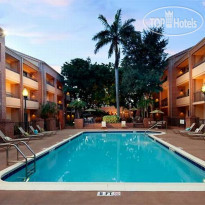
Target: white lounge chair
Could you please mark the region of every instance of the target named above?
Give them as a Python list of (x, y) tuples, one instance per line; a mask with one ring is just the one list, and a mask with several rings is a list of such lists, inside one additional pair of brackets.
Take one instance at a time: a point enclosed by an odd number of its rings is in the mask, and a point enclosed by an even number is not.
[(47, 135), (55, 135), (56, 133), (56, 131), (43, 131), (45, 130), (38, 125), (35, 126), (38, 128), (38, 129), (40, 133)]
[(13, 139), (5, 135), (4, 134), (0, 129), (0, 136), (5, 143), (15, 143), (23, 141), (28, 141), (31, 139), (27, 138)]
[(180, 133), (184, 134), (182, 133), (188, 133), (194, 130), (192, 129), (195, 127), (196, 123), (192, 123), (192, 124), (189, 129), (188, 127), (187, 130), (182, 130), (178, 132)]
[(186, 133), (190, 136), (191, 136), (195, 134), (202, 134), (202, 132), (203, 128), (204, 130), (205, 124), (203, 124), (193, 132)]
[(33, 127), (34, 126), (29, 126), (29, 127), (32, 132), (32, 134), (39, 136), (44, 136), (44, 134), (42, 133), (37, 133), (36, 135), (35, 130)]
[(32, 139), (38, 139), (43, 137), (44, 136), (35, 135), (31, 135), (28, 133), (24, 131), (22, 127), (20, 127), (18, 128), (21, 133), (22, 136)]

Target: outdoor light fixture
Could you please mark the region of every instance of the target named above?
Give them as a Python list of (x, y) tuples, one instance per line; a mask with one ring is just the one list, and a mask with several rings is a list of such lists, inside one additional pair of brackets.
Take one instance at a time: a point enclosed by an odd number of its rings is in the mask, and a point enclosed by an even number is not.
[(202, 93), (203, 91), (204, 97), (204, 102), (205, 100), (205, 83), (204, 83), (201, 89)]
[(183, 70), (180, 70), (179, 74), (181, 74), (179, 75), (183, 74)]
[(24, 87), (22, 94), (24, 98), (25, 102), (24, 116), (24, 121), (25, 129), (27, 132), (27, 128), (28, 120), (26, 109), (26, 101), (28, 98), (28, 90), (25, 88)]
[(184, 94), (183, 90), (180, 90), (180, 95), (184, 95)]
[(27, 99), (28, 95), (28, 90), (25, 88), (24, 87), (22, 94), (24, 97), (25, 98), (26, 97)]
[(201, 89), (201, 90), (205, 96), (205, 83), (204, 83)]

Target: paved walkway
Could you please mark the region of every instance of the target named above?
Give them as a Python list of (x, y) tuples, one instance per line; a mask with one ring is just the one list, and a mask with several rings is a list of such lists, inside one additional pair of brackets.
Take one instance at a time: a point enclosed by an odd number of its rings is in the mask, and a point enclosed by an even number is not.
[[(105, 204), (121, 204), (150, 205), (172, 205), (170, 204), (179, 205), (205, 205), (205, 192), (122, 192), (122, 195), (119, 197), (97, 197), (96, 194), (98, 192), (83, 192), (55, 191), (0, 191), (0, 204), (7, 205), (29, 205), (40, 204), (44, 205), (48, 204), (50, 205), (79, 204), (98, 204), (96, 205)], [(205, 141), (202, 139), (194, 139), (176, 134), (172, 130), (168, 130), (166, 134), (159, 137), (168, 142), (178, 147), (180, 147), (184, 150), (190, 153), (203, 160), (205, 160)], [(57, 135), (49, 137), (45, 137), (41, 140), (36, 140), (29, 143), (32, 148), (36, 153), (67, 138), (72, 135), (83, 130), (65, 129), (67, 130), (58, 131)], [(6, 168), (6, 154), (4, 150), (0, 150), (0, 170)], [(16, 154), (16, 150), (11, 150), (10, 155), (11, 159), (15, 159)]]

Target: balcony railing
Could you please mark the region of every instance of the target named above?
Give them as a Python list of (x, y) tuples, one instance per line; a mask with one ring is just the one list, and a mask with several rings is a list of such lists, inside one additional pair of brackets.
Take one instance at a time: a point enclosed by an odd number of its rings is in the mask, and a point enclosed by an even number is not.
[(54, 83), (52, 83), (48, 81), (46, 81), (47, 83), (48, 84), (54, 87)]
[(37, 102), (39, 101), (37, 99), (33, 99), (28, 97), (27, 100)]
[(205, 101), (205, 94), (204, 96), (203, 92), (199, 91), (197, 92), (195, 92), (194, 95), (194, 102)]
[(197, 63), (193, 66), (193, 69), (200, 65), (201, 64), (205, 62), (205, 59), (203, 59), (203, 60)]
[(177, 79), (178, 78), (185, 74), (189, 72), (189, 67), (185, 67), (187, 68), (181, 69), (183, 70), (181, 74), (177, 75)]
[(161, 106), (163, 107), (168, 106), (168, 99), (166, 98), (161, 101)]
[(23, 76), (30, 79), (35, 81), (38, 82), (36, 79), (31, 77), (27, 74), (23, 73)]
[(184, 98), (184, 97), (188, 97), (189, 96), (189, 92), (184, 93), (183, 95), (177, 96), (177, 99)]
[(12, 68), (8, 66), (6, 66), (6, 70), (7, 69), (14, 72), (19, 74), (19, 72), (17, 68)]
[(14, 94), (10, 92), (6, 92), (6, 97), (19, 98), (17, 94)]

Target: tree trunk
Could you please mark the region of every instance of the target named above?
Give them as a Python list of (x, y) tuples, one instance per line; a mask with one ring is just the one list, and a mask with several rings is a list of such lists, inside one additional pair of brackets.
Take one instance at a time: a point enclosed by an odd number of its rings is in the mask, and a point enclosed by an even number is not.
[(120, 111), (119, 96), (119, 68), (118, 70), (119, 62), (120, 54), (117, 52), (119, 52), (118, 50), (118, 46), (116, 46), (115, 53), (115, 80), (116, 96), (116, 102), (117, 112), (117, 116), (120, 117)]
[(115, 68), (115, 81), (116, 95), (116, 102), (117, 112), (117, 116), (120, 117), (120, 112), (119, 97), (119, 69), (117, 68)]
[(78, 108), (75, 113), (76, 113), (76, 117), (74, 118), (79, 119), (80, 117)]

